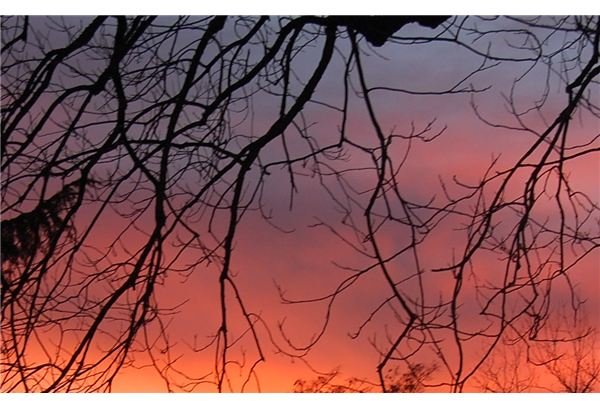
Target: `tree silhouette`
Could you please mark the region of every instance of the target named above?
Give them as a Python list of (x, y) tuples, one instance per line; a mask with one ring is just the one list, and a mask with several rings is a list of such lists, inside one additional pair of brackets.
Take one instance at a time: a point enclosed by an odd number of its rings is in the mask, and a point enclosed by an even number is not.
[[(142, 355), (170, 391), (194, 391), (209, 382), (218, 391), (244, 391), (257, 376), (268, 349), (304, 362), (326, 334), (338, 301), (367, 281), (377, 299), (351, 336), (368, 338), (380, 358), (376, 370), (381, 391), (422, 391), (424, 385), (462, 392), (509, 331), (522, 341), (535, 338), (556, 307), (556, 293), (567, 286), (574, 316), (582, 305), (572, 276), (596, 256), (600, 238), (598, 198), (570, 173), (599, 155), (597, 124), (600, 26), (598, 17), (583, 16), (515, 18), (302, 16), (296, 17), (64, 17), (2, 17), (2, 362), (2, 391), (110, 391), (123, 370), (140, 368)], [(272, 215), (273, 195), (286, 196), (290, 212), (305, 191), (332, 201), (337, 214), (318, 217), (310, 229), (328, 231), (357, 258), (353, 266), (334, 262), (341, 275), (338, 285), (321, 296), (304, 293), (305, 288), (280, 288), (281, 301), (292, 306), (311, 304), (321, 307), (325, 317), (308, 342), (283, 323), (273, 324), (252, 308), (236, 276), (245, 263), (236, 258), (240, 228), (257, 216), (284, 232)], [(381, 116), (389, 96), (452, 100), (452, 96), (471, 96), (473, 111), (486, 129), (521, 133), (527, 140), (514, 147), (519, 156), (508, 161), (497, 156), (473, 178), (456, 176), (449, 182), (443, 178), (427, 197), (406, 185), (408, 160), (418, 146), (430, 146), (447, 129), (436, 121), (413, 122), (405, 129), (390, 128)], [(440, 45), (464, 53), (466, 70), (419, 89), (397, 76), (381, 84), (372, 66), (380, 51), (430, 48), (433, 56)], [(212, 332), (206, 341), (186, 342), (169, 328), (182, 306), (164, 301), (164, 290), (198, 275), (215, 286), (210, 309), (194, 311), (200, 326)], [(212, 356), (211, 369), (184, 371), (179, 362), (184, 354)], [(322, 132), (313, 123), (313, 113), (335, 116), (336, 128)], [(489, 95), (505, 105), (506, 115), (485, 113)], [(410, 369), (400, 385), (388, 373), (397, 363)], [(440, 250), (435, 237), (449, 231), (458, 242)], [(501, 94), (493, 91), (492, 77), (507, 77)], [(451, 255), (443, 262), (428, 259), (434, 251)], [(443, 71), (445, 60), (435, 60), (435, 69)], [(429, 154), (428, 163), (445, 154)]]
[(585, 315), (580, 314), (573, 320), (566, 320), (559, 324), (550, 324), (547, 330), (548, 334), (532, 352), (532, 363), (543, 366), (558, 383), (558, 391), (574, 393), (586, 393), (597, 391), (600, 380), (600, 361), (598, 357), (599, 345), (595, 327), (590, 327)]
[[(494, 354), (479, 371), (476, 378), (482, 390), (488, 392), (530, 392), (542, 390), (557, 392), (587, 393), (595, 391), (600, 377), (600, 362), (597, 357), (598, 349), (596, 330), (582, 310), (572, 320), (560, 312), (550, 320), (540, 332), (539, 337), (528, 341), (517, 341), (517, 339), (504, 339), (503, 345), (495, 350)], [(549, 373), (543, 381), (545, 371)]]
[(392, 392), (415, 393), (424, 391), (426, 387), (426, 380), (427, 382), (438, 367), (434, 365), (428, 367), (421, 363), (417, 363), (415, 364), (409, 363), (406, 372), (399, 374), (399, 371), (397, 367), (388, 373), (386, 379), (390, 384), (389, 391)]
[(319, 375), (316, 379), (310, 380), (298, 379), (294, 384), (293, 392), (298, 393), (363, 393), (372, 391), (373, 387), (374, 386), (367, 381), (356, 378), (349, 378), (342, 384), (334, 384), (333, 382), (338, 375), (338, 371), (328, 375)]
[(518, 341), (513, 342), (504, 340), (501, 346), (497, 347), (493, 354), (482, 366), (475, 378), (480, 388), (483, 392), (505, 393), (519, 393), (537, 391), (537, 387), (536, 376), (532, 364), (528, 362), (525, 347)]
[[(319, 375), (316, 379), (309, 381), (302, 379), (297, 380), (294, 384), (294, 392), (301, 393), (359, 393), (372, 392), (375, 386), (367, 380), (354, 377), (348, 378), (341, 384), (334, 384), (335, 380), (339, 375), (339, 371), (335, 371), (327, 375)], [(427, 366), (421, 363), (409, 364), (403, 372), (398, 367), (390, 368), (386, 374), (386, 380), (389, 385), (389, 392), (398, 393), (418, 393), (424, 391), (429, 380), (437, 368), (435, 365)]]

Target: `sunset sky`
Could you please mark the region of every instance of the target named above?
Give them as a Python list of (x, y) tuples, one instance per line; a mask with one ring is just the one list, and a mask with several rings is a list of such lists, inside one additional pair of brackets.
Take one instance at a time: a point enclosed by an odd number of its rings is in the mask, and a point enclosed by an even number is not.
[[(94, 152), (101, 154), (89, 167), (91, 181), (72, 219), (76, 234), (64, 233), (57, 249), (43, 262), (43, 249), (28, 264), (41, 267), (39, 287), (32, 285), (1, 311), (4, 347), (23, 347), (21, 360), (2, 348), (3, 391), (25, 391), (18, 373), (22, 363), (32, 367), (30, 390), (41, 391), (55, 381), (112, 295), (125, 288), (104, 317), (85, 351), (67, 371), (98, 362), (77, 385), (58, 385), (58, 391), (76, 391), (95, 380), (94, 372), (113, 369), (112, 358), (101, 360), (128, 329), (128, 319), (139, 317), (136, 302), (150, 306), (109, 389), (117, 392), (216, 391), (220, 366), (222, 307), (226, 307), (229, 345), (223, 391), (291, 392), (297, 379), (309, 381), (336, 371), (336, 385), (356, 377), (372, 384), (372, 391), (380, 391), (377, 367), (409, 320), (399, 300), (407, 299), (419, 318), (386, 367), (404, 372), (410, 362), (436, 366), (424, 391), (453, 391), (451, 375), (476, 369), (461, 391), (482, 391), (482, 371), (508, 364), (500, 359), (525, 344), (503, 346), (501, 340), (484, 365), (481, 358), (496, 338), (494, 332), (514, 315), (501, 339), (514, 340), (518, 331), (528, 343), (533, 360), (541, 351), (531, 333), (544, 337), (579, 330), (600, 330), (600, 253), (598, 76), (593, 77), (564, 134), (561, 187), (555, 169), (545, 165), (535, 187), (536, 202), (513, 251), (520, 257), (506, 254), (520, 221), (526, 182), (550, 145), (555, 129), (543, 142), (538, 139), (570, 103), (564, 88), (579, 75), (598, 46), (575, 31), (553, 30), (558, 19), (541, 19), (537, 28), (510, 18), (451, 17), (435, 29), (413, 23), (403, 26), (381, 47), (373, 46), (358, 32), (360, 60), (377, 123), (372, 123), (355, 61), (346, 80), (345, 64), (353, 50), (346, 29), (338, 27), (334, 53), (312, 96), (283, 134), (265, 146), (249, 168), (240, 196), (242, 205), (249, 202), (233, 237), (231, 261), (223, 304), (220, 284), (237, 168), (217, 176), (238, 151), (267, 133), (280, 115), (281, 101), (280, 58), (270, 62), (264, 72), (233, 94), (219, 124), (216, 111), (203, 126), (194, 126), (208, 107), (187, 103), (172, 128), (168, 118), (176, 107), (166, 103), (183, 87), (193, 53), (210, 20), (195, 16), (175, 35), (164, 34), (177, 17), (159, 17), (140, 37), (140, 53), (128, 54), (118, 63), (128, 107), (120, 108), (114, 76), (86, 103), (86, 93), (67, 96), (45, 121), (42, 116), (71, 88), (93, 84), (114, 55), (115, 19), (108, 18), (93, 35), (89, 46), (61, 61), (43, 94), (30, 103), (20, 120), (12, 107), (20, 93), (34, 92), (42, 80), (25, 87), (39, 58), (67, 45), (94, 19), (68, 16), (64, 22), (73, 32), (60, 32), (60, 18), (30, 17), (28, 40), (2, 61), (2, 133), (16, 121), (2, 154), (2, 221), (18, 218), (80, 178)], [(201, 74), (213, 57), (251, 29), (257, 18), (242, 22), (228, 16), (224, 26), (208, 44), (187, 98), (207, 105), (251, 68), (277, 39), (287, 19), (271, 18), (235, 61)], [(324, 28), (309, 23), (301, 30), (292, 62), (286, 110), (300, 98), (327, 45)], [(539, 142), (503, 187), (503, 208), (493, 209), (492, 232), (460, 268), (448, 269), (461, 260), (482, 219), (469, 216), (490, 206), (506, 174), (487, 182), (477, 196), (467, 197), (488, 176), (510, 170)], [(544, 366), (534, 367), (523, 359), (516, 362), (537, 379), (530, 391), (556, 391), (559, 385)], [(395, 170), (385, 167), (388, 199), (370, 200), (378, 181), (382, 156), (378, 134), (387, 138), (387, 154)], [(157, 183), (164, 167), (168, 206), (164, 224), (157, 226)], [(119, 140), (107, 151), (102, 145), (118, 128), (121, 114), (135, 123), (126, 128), (130, 149)], [(23, 339), (12, 330), (25, 315), (40, 310), (40, 317), (30, 335)], [(375, 239), (385, 264), (377, 263), (368, 233), (368, 218), (381, 225)], [(13, 284), (29, 270), (3, 261), (3, 276)], [(293, 182), (285, 161), (331, 146), (332, 151), (293, 164)], [(17, 19), (2, 19), (2, 45), (15, 36)], [(413, 205), (413, 217), (427, 222), (427, 230), (406, 225), (406, 204)], [(127, 284), (147, 246), (151, 250), (134, 285)], [(543, 57), (533, 61), (531, 50), (533, 34), (540, 40)], [(600, 364), (600, 337), (586, 346)], [(163, 141), (172, 147), (166, 165), (161, 164)], [(218, 176), (206, 195), (192, 202), (206, 183)], [(600, 34), (598, 18), (589, 18), (591, 36)], [(222, 154), (196, 144), (205, 141), (223, 148)], [(570, 314), (575, 301), (582, 300), (575, 322)], [(166, 236), (148, 246), (154, 229)], [(142, 81), (151, 66), (158, 66), (154, 78)], [(519, 246), (521, 237), (533, 243), (528, 251)], [(142, 124), (150, 115), (158, 115), (156, 125)], [(548, 159), (557, 161), (560, 138)], [(457, 272), (464, 269), (464, 281), (457, 287)], [(338, 148), (343, 123), (346, 143)], [(570, 342), (559, 348), (570, 356)], [(38, 122), (41, 130), (27, 142)], [(400, 295), (391, 290), (386, 271)], [(460, 26), (460, 44), (452, 40)], [(560, 242), (558, 235), (576, 233)], [(459, 316), (451, 316), (454, 302)], [(154, 273), (155, 283), (145, 286)]]

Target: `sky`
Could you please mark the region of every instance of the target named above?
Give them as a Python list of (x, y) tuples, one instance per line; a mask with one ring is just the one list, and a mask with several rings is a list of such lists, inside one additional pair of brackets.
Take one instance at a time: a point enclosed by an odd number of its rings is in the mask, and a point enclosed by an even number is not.
[[(228, 323), (232, 339), (245, 333), (230, 349), (229, 382), (224, 391), (290, 392), (298, 379), (311, 380), (326, 372), (339, 371), (339, 382), (354, 376), (377, 384), (376, 366), (406, 320), (397, 302), (378, 308), (392, 293), (383, 275), (362, 252), (370, 252), (365, 236), (364, 211), (377, 178), (368, 154), (348, 145), (342, 159), (295, 165), (293, 207), (290, 211), (291, 180), (287, 169), (272, 166), (251, 206), (262, 205), (262, 210), (249, 210), (239, 225), (234, 241), (230, 274), (247, 310), (261, 318), (253, 324), (264, 358), (250, 377), (249, 370), (259, 353), (231, 286), (227, 290)], [(438, 95), (417, 95), (378, 89), (370, 92), (381, 131), (386, 135), (397, 135), (388, 149), (396, 168), (404, 160), (396, 177), (402, 198), (417, 203), (443, 204), (445, 194), (457, 198), (469, 192), (457, 183), (476, 185), (496, 156), (493, 172), (511, 168), (538, 138), (534, 132), (505, 128), (517, 124), (506, 99), (516, 78), (515, 105), (526, 110), (550, 89), (541, 113), (531, 113), (523, 117), (532, 128), (542, 131), (567, 103), (564, 86), (543, 63), (485, 61), (465, 48), (450, 42), (407, 44), (413, 37), (437, 33), (415, 25), (402, 28), (383, 48), (364, 46), (361, 58), (369, 86), (428, 92), (450, 89), (478, 67), (485, 67), (458, 87), (474, 92)], [(174, 384), (196, 391), (214, 391), (215, 344), (211, 341), (220, 324), (219, 261), (201, 264), (202, 250), (188, 248), (177, 254), (190, 234), (180, 227), (164, 242), (164, 262), (172, 261), (155, 286), (154, 300), (164, 314), (160, 324), (156, 320), (137, 336), (125, 368), (114, 379), (112, 391), (166, 391), (166, 385), (149, 362), (156, 356)], [(69, 292), (91, 279), (83, 300), (108, 299), (131, 270), (133, 263), (122, 263), (142, 248), (154, 227), (153, 209), (131, 213), (138, 207), (154, 204), (152, 187), (140, 173), (137, 191), (129, 192), (138, 176), (124, 180), (119, 192), (125, 201), (106, 206), (85, 241), (85, 251), (75, 253)], [(386, 267), (403, 295), (435, 305), (438, 299), (448, 300), (454, 288), (453, 272), (434, 272), (456, 261), (464, 250), (468, 233), (463, 229), (469, 218), (458, 213), (441, 220), (417, 248), (419, 264), (410, 251), (391, 258)], [(323, 103), (342, 107), (344, 54), (349, 52), (348, 39), (339, 38), (335, 55), (298, 121), (321, 147), (338, 143), (341, 114)], [(506, 262), (496, 251), (483, 249), (472, 258), (459, 300), (461, 330), (495, 330), (480, 314), (482, 298), (493, 293), (488, 287), (503, 282)], [(598, 119), (584, 110), (571, 122), (567, 145), (594, 150), (565, 164), (570, 184), (598, 205)], [(600, 306), (596, 295), (600, 288), (598, 249), (593, 250), (565, 276), (552, 281), (552, 310), (566, 309), (571, 302), (569, 285), (575, 286), (589, 316), (585, 324), (598, 330), (600, 323), (593, 313)], [(239, 135), (225, 146), (234, 152), (268, 129), (279, 112), (280, 99), (265, 93), (254, 95), (249, 115), (237, 101), (228, 115), (229, 130), (220, 135)], [(460, 359), (449, 330), (448, 308), (442, 308), (433, 328), (449, 367), (445, 368), (431, 343), (416, 349), (419, 332), (399, 350), (405, 355), (415, 352), (410, 361), (439, 365), (429, 382), (444, 384)], [(355, 66), (351, 76), (346, 138), (363, 147), (375, 146), (377, 136), (360, 93)], [(169, 190), (173, 205), (182, 205), (206, 178), (181, 151), (169, 164), (170, 179), (178, 183)], [(187, 224), (199, 231), (205, 244), (214, 245), (226, 234), (228, 210), (217, 210), (212, 221), (206, 204), (197, 204), (185, 214)], [(128, 296), (140, 296), (143, 284), (118, 302), (89, 351), (90, 360), (99, 359), (123, 327), (120, 320), (130, 315)], [(105, 122), (98, 127), (91, 126), (71, 142), (74, 151), (97, 146), (106, 138), (105, 126), (111, 126), (112, 105), (97, 97), (92, 104), (100, 113), (85, 115), (83, 122)], [(292, 92), (300, 93), (322, 52), (323, 39), (309, 40), (293, 62)], [(382, 253), (388, 257), (411, 242), (410, 230), (402, 224), (387, 222), (376, 237)], [(552, 196), (556, 184), (550, 176), (532, 215), (552, 231), (560, 218)], [(502, 56), (525, 57), (525, 53), (510, 49), (522, 38), (489, 34), (473, 46)], [(113, 152), (92, 169), (100, 181), (110, 173), (121, 177), (134, 165), (128, 157), (113, 158)], [(30, 340), (28, 359), (41, 362), (47, 359), (43, 351), (56, 345), (57, 325)], [(73, 118), (73, 112), (59, 108), (33, 144), (39, 147), (59, 136), (57, 125)], [(26, 187), (28, 176), (16, 168), (3, 173), (3, 198), (11, 199)], [(491, 340), (481, 336), (470, 339), (462, 337), (465, 370), (473, 366)], [(78, 234), (83, 234), (102, 205), (90, 195), (75, 217)], [(544, 242), (548, 232), (537, 239), (544, 245), (531, 254), (545, 275), (555, 271), (554, 256), (544, 264), (543, 260), (556, 250), (556, 244)], [(290, 157), (300, 157), (310, 149), (297, 130), (290, 128), (285, 134)], [(264, 148), (259, 160), (263, 165), (282, 158), (284, 150), (279, 140)], [(63, 362), (77, 343), (80, 333), (66, 330), (58, 360)], [(514, 212), (503, 211), (494, 232), (501, 237), (517, 222)], [(504, 198), (521, 196), (524, 176), (517, 174), (506, 186)], [(28, 210), (37, 200), (34, 193), (9, 212), (3, 199), (3, 218)], [(174, 91), (183, 79), (176, 73), (156, 83), (155, 90)], [(95, 71), (105, 60), (91, 61), (85, 53), (72, 61), (85, 71)], [(33, 106), (32, 115), (43, 112), (60, 93), (60, 89), (42, 98)], [(248, 200), (255, 187), (260, 169), (252, 167), (242, 199)], [(329, 295), (357, 271), (363, 271), (328, 307)], [(226, 175), (206, 202), (216, 202), (233, 177)], [(66, 327), (86, 328), (90, 321), (86, 314), (65, 322)], [(598, 209), (581, 228), (597, 234)], [(557, 33), (544, 43), (549, 50), (563, 45), (566, 40)], [(591, 246), (575, 246), (565, 252), (567, 263)], [(534, 373), (545, 387), (556, 386), (542, 368)], [(491, 29), (515, 28), (515, 21), (488, 22)], [(178, 37), (178, 44), (194, 41), (198, 32), (191, 30)], [(489, 202), (498, 184), (492, 182), (478, 202)], [(421, 131), (431, 125), (421, 139), (406, 139), (411, 130)], [(123, 68), (143, 64), (144, 56), (130, 58)], [(191, 111), (180, 120), (179, 127), (198, 119)], [(232, 38), (231, 24), (219, 36), (224, 43)], [(43, 165), (55, 147), (51, 147), (34, 162)], [(508, 293), (514, 308), (522, 306), (522, 297)], [(389, 207), (402, 217), (401, 202), (395, 199)], [(464, 391), (478, 391), (476, 380), (469, 380)], [(191, 130), (186, 140), (198, 139), (204, 132)], [(317, 166), (325, 173), (335, 169), (340, 175), (315, 175)], [(462, 203), (460, 211), (473, 210), (473, 200)], [(378, 199), (373, 210), (382, 213), (385, 205)], [(433, 211), (416, 210), (421, 219), (429, 217)], [(320, 340), (306, 353), (302, 350), (318, 336)], [(43, 33), (43, 18), (31, 23)], [(154, 159), (145, 165), (151, 170), (159, 168)], [(50, 180), (49, 188), (59, 188), (59, 180)], [(146, 347), (149, 342), (151, 354), (134, 350)], [(353, 220), (363, 236), (347, 224)], [(98, 43), (111, 36), (109, 27)], [(427, 390), (448, 391), (448, 385)], [(101, 200), (109, 191), (96, 191)], [(351, 190), (353, 202), (343, 196)], [(140, 103), (132, 102), (132, 114)], [(497, 298), (490, 308), (500, 307)], [(598, 343), (591, 350), (598, 356)], [(195, 90), (203, 91), (203, 80)], [(323, 301), (303, 302), (324, 297)], [(155, 132), (160, 138), (162, 125)]]

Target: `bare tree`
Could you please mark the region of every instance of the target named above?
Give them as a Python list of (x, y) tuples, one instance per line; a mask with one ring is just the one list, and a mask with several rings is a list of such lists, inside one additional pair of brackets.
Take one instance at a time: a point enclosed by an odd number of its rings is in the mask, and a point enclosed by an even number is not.
[[(573, 135), (573, 120), (578, 117), (586, 127), (597, 118), (600, 25), (597, 17), (492, 18), (452, 17), (117, 17), (85, 18), (2, 17), (2, 389), (6, 391), (109, 391), (122, 369), (137, 368), (136, 357), (143, 354), (169, 391), (193, 391), (208, 382), (219, 391), (244, 390), (257, 376), (257, 366), (266, 359), (265, 343), (293, 358), (305, 359), (327, 331), (335, 303), (363, 282), (376, 280), (378, 301), (351, 336), (360, 337), (379, 318), (389, 323), (375, 329), (371, 341), (381, 359), (376, 367), (381, 391), (420, 391), (428, 385), (461, 392), (509, 331), (521, 339), (535, 338), (555, 307), (552, 296), (559, 282), (568, 285), (574, 315), (581, 306), (571, 276), (599, 248), (598, 200), (575, 187), (569, 177), (570, 165), (598, 156), (598, 133)], [(356, 266), (336, 265), (344, 275), (337, 287), (322, 296), (289, 298), (281, 288), (283, 303), (324, 305), (325, 319), (308, 342), (300, 344), (282, 322), (275, 326), (249, 307), (235, 276), (240, 264), (234, 257), (240, 226), (255, 214), (277, 227), (270, 213), (268, 191), (280, 191), (284, 176), (290, 210), (302, 189), (301, 180), (308, 179), (337, 206), (338, 216), (311, 224), (315, 230), (327, 229), (358, 256)], [(426, 146), (446, 130), (435, 121), (412, 123), (406, 133), (387, 128), (377, 110), (383, 96), (472, 96), (474, 112), (492, 129), (513, 130), (532, 136), (519, 157), (506, 166), (496, 158), (475, 182), (443, 180), (426, 201), (403, 186), (406, 162), (416, 143)], [(442, 88), (412, 88), (409, 81), (377, 86), (369, 65), (381, 47), (402, 49), (442, 45), (463, 50), (472, 58), (467, 71)], [(180, 369), (181, 343), (168, 327), (181, 306), (162, 303), (160, 290), (200, 272), (215, 284), (216, 323), (200, 318), (211, 333), (207, 340), (188, 344), (185, 353), (212, 354), (213, 368), (191, 372)], [(491, 121), (481, 106), (491, 91), (487, 75), (506, 65), (520, 68), (502, 95), (513, 123)], [(436, 232), (458, 228), (461, 244), (452, 248), (454, 256), (441, 266), (425, 260)], [(314, 111), (333, 113), (339, 122), (336, 132), (317, 133), (307, 116)], [(540, 97), (522, 105), (518, 91), (541, 78)], [(387, 374), (397, 362), (410, 367), (400, 386)], [(370, 132), (355, 133), (349, 123), (357, 112), (367, 120)], [(321, 90), (326, 75), (334, 73), (338, 91), (333, 99)], [(103, 221), (118, 221), (103, 246), (98, 244)], [(558, 88), (564, 93), (559, 112), (553, 95)], [(439, 289), (440, 280), (451, 284), (451, 290)], [(239, 386), (234, 383), (234, 372), (242, 372)], [(390, 247), (385, 240), (391, 236), (399, 239)], [(495, 258), (493, 275), (486, 258)], [(432, 361), (435, 371), (417, 361)], [(485, 348), (473, 354), (473, 343)], [(326, 377), (318, 386), (330, 388)]]
[(546, 322), (535, 339), (504, 339), (501, 346), (497, 348), (476, 375), (476, 380), (483, 391), (490, 392), (525, 392), (540, 391), (585, 393), (595, 391), (600, 373), (600, 364), (597, 357), (598, 351), (598, 344), (595, 327), (590, 322), (582, 307), (573, 320), (559, 310), (554, 316)]
[(339, 376), (339, 372), (335, 371), (325, 375), (319, 375), (316, 379), (310, 380), (298, 379), (294, 384), (293, 392), (298, 393), (363, 393), (373, 391), (374, 386), (366, 380), (357, 378), (348, 378), (341, 384), (334, 384), (335, 380)]
[(475, 376), (475, 380), (478, 386), (483, 392), (504, 393), (518, 393), (534, 391), (538, 389), (534, 367), (528, 362), (526, 348), (521, 342), (517, 341), (510, 342), (505, 340), (502, 345), (496, 348), (491, 357), (487, 359)]
[(436, 365), (427, 366), (421, 363), (413, 364), (409, 362), (406, 371), (400, 374), (399, 367), (390, 370), (386, 376), (386, 379), (390, 384), (389, 392), (417, 393), (425, 391), (427, 386), (427, 382), (430, 381), (432, 376), (437, 369)]
[(539, 339), (539, 344), (531, 351), (533, 363), (544, 368), (558, 383), (556, 390), (561, 392), (580, 393), (586, 393), (597, 391), (600, 380), (600, 361), (598, 357), (599, 346), (596, 328), (589, 325), (589, 321), (581, 314), (576, 317), (574, 321), (570, 319), (559, 322), (550, 322), (546, 335)]
[[(316, 379), (310, 380), (298, 379), (294, 384), (294, 392), (303, 393), (361, 393), (374, 391), (376, 385), (367, 380), (354, 377), (347, 378), (342, 384), (335, 383), (339, 375), (338, 370), (325, 375), (319, 375)], [(437, 368), (435, 365), (427, 366), (421, 363), (413, 364), (409, 363), (405, 370), (401, 371), (399, 366), (389, 369), (385, 376), (387, 382), (390, 383), (388, 392), (399, 393), (420, 393), (426, 390), (428, 382)]]

